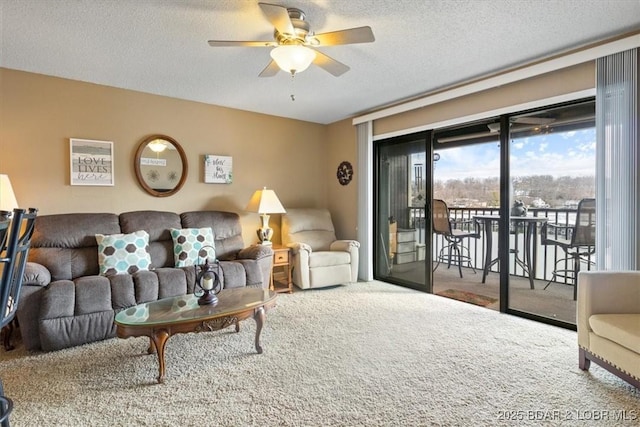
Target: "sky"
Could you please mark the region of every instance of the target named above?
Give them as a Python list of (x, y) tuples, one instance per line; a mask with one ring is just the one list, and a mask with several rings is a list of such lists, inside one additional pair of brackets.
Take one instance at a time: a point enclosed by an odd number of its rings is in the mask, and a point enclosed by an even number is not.
[[(566, 176), (595, 176), (595, 157), (596, 141), (595, 128), (532, 136), (511, 140), (511, 176), (551, 175), (555, 177)], [(496, 142), (477, 144), (436, 151), (441, 157), (435, 164), (434, 180), (464, 179), (470, 177), (482, 178), (491, 177), (498, 177), (500, 168), (499, 147)], [(415, 159), (415, 163), (424, 162), (424, 154), (420, 154), (421, 159)]]

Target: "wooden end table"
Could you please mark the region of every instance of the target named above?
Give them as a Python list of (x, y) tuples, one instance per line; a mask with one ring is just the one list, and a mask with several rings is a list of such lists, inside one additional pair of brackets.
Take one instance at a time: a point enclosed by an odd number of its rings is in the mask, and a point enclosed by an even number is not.
[(198, 298), (192, 294), (168, 298), (142, 304), (123, 310), (116, 315), (115, 322), (117, 329), (117, 336), (122, 338), (145, 336), (150, 337), (149, 353), (157, 353), (159, 368), (158, 382), (163, 383), (165, 375), (165, 347), (169, 337), (178, 333), (213, 331), (235, 325), (236, 332), (240, 331), (239, 322), (250, 317), (254, 318), (256, 322), (255, 348), (258, 354), (264, 352), (260, 343), (260, 335), (266, 319), (265, 311), (275, 305), (276, 293), (268, 289), (256, 288), (234, 288), (220, 290), (218, 304), (199, 306), (197, 302)]
[[(291, 255), (290, 248), (278, 245), (273, 245), (272, 249), (273, 251), (273, 264), (271, 273), (270, 288), (272, 290), (279, 293), (283, 292), (292, 293), (293, 291), (291, 271), (292, 267), (291, 262)], [(283, 272), (277, 272), (276, 269), (283, 269)], [(279, 273), (282, 278), (275, 277)]]

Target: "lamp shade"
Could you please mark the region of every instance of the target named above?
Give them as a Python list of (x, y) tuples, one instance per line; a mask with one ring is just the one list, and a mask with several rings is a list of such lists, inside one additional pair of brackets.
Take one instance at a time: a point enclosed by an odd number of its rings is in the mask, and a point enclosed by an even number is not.
[(14, 209), (19, 207), (18, 203), (15, 196), (9, 177), (5, 174), (0, 174), (0, 210), (5, 211), (12, 212)]
[(247, 211), (262, 214), (283, 213), (287, 213), (273, 190), (264, 188), (255, 192), (251, 198), (246, 208)]
[(270, 52), (270, 55), (280, 68), (284, 71), (294, 74), (303, 71), (308, 68), (315, 58), (317, 53), (313, 50), (304, 46), (298, 45), (283, 45), (275, 48)]

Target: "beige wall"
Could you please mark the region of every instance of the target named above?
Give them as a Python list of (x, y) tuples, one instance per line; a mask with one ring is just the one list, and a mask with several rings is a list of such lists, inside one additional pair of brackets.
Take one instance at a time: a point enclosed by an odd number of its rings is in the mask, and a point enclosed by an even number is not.
[[(360, 177), (357, 159), (356, 127), (352, 125), (350, 119), (337, 122), (329, 125), (327, 138), (328, 148), (328, 166), (326, 171), (328, 178), (328, 207), (332, 213), (337, 235), (346, 239), (357, 239), (357, 207), (358, 195), (357, 191), (358, 181)], [(346, 185), (341, 185), (337, 179), (337, 168), (344, 160), (352, 163), (354, 174), (352, 181)]]
[(373, 135), (380, 135), (421, 126), (502, 108), (594, 88), (595, 84), (595, 60), (585, 63), (537, 76), (520, 81), (432, 105), (376, 120), (373, 126)]
[[(122, 212), (144, 209), (153, 209), (180, 212), (203, 209), (227, 210), (240, 213), (247, 245), (254, 242), (259, 220), (256, 214), (243, 211), (253, 191), (264, 186), (274, 189), (285, 207), (327, 207), (331, 211), (339, 238), (355, 238), (357, 233), (357, 185), (360, 178), (357, 157), (356, 129), (348, 119), (327, 126), (63, 79), (0, 68), (0, 173), (9, 174), (20, 204), (39, 208), (41, 214), (72, 212)], [(384, 134), (488, 110), (594, 87), (595, 77), (594, 63), (590, 62), (555, 72), (375, 121), (374, 135)], [(177, 140), (185, 150), (189, 165), (189, 175), (183, 188), (174, 196), (159, 199), (146, 194), (137, 183), (133, 167), (133, 157), (139, 142), (151, 134), (165, 134)], [(69, 137), (114, 141), (115, 186), (111, 187), (82, 187), (69, 185)], [(205, 154), (232, 156), (234, 183), (228, 184), (204, 184), (203, 158)], [(355, 173), (353, 181), (345, 187), (339, 184), (335, 176), (338, 165), (345, 160), (351, 162)], [(275, 234), (274, 242), (279, 242), (280, 217), (273, 214), (271, 221)]]
[[(255, 231), (259, 225), (259, 216), (243, 211), (254, 190), (265, 186), (274, 189), (285, 207), (329, 207), (329, 197), (344, 197), (335, 190), (335, 170), (332, 179), (326, 179), (330, 169), (337, 167), (336, 160), (352, 156), (354, 141), (347, 141), (348, 132), (339, 135), (346, 148), (337, 142), (327, 143), (328, 126), (275, 117), (103, 86), (0, 68), (0, 172), (9, 175), (21, 207), (37, 207), (41, 214), (76, 212), (122, 212), (146, 209), (180, 212), (203, 209), (226, 210), (241, 213), (246, 244), (256, 241)], [(133, 157), (140, 141), (151, 134), (165, 134), (175, 139), (186, 151), (189, 173), (184, 187), (174, 196), (158, 198), (147, 195), (137, 183), (133, 166)], [(115, 186), (110, 187), (71, 186), (69, 174), (69, 138), (79, 138), (114, 141)], [(205, 184), (203, 177), (204, 154), (233, 156), (233, 184)], [(351, 232), (355, 219), (345, 218), (351, 213), (331, 212), (344, 232)], [(277, 237), (273, 240), (279, 242), (279, 215), (273, 215), (270, 221)], [(356, 192), (353, 182), (347, 190)], [(340, 204), (331, 203), (332, 207), (340, 208)]]

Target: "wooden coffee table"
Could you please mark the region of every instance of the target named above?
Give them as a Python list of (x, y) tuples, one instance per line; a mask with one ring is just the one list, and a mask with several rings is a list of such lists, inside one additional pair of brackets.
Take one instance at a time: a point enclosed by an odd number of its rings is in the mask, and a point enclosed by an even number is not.
[(122, 338), (148, 336), (150, 340), (149, 353), (157, 352), (159, 368), (158, 382), (163, 383), (165, 375), (165, 347), (169, 337), (178, 333), (213, 331), (235, 325), (236, 333), (240, 331), (239, 322), (250, 317), (254, 318), (256, 322), (255, 346), (257, 353), (261, 354), (263, 350), (260, 344), (260, 335), (266, 318), (265, 310), (275, 305), (276, 293), (268, 289), (256, 288), (233, 288), (221, 290), (218, 296), (219, 302), (214, 305), (199, 306), (197, 302), (198, 298), (192, 294), (163, 299), (131, 307), (118, 313), (115, 318), (118, 337)]

